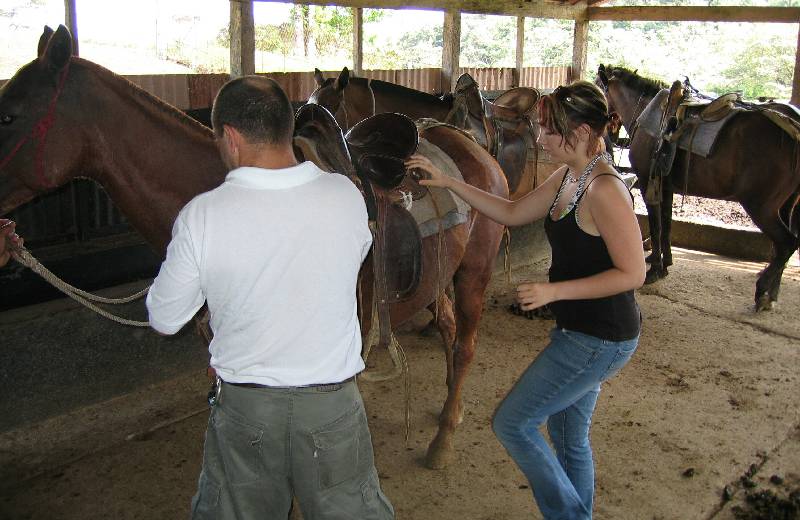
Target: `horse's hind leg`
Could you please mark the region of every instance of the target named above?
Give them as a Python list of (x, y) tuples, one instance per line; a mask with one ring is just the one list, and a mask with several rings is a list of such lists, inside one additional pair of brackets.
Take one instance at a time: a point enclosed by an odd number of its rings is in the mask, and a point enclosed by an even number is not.
[(452, 351), (452, 377), (448, 369), (448, 394), (439, 419), (439, 428), (437, 434), (429, 446), (426, 458), (426, 466), (432, 469), (442, 469), (449, 463), (453, 453), (453, 436), (456, 428), (462, 417), (462, 392), (467, 373), (475, 353), (477, 330), (483, 308), (485, 290), (489, 282), (502, 235), (502, 227), (480, 216), (474, 226), (461, 264), (454, 277), (455, 304), (454, 309), (456, 333)]
[(662, 206), (659, 204), (655, 205), (647, 204), (647, 208), (649, 228), (649, 232), (651, 239), (651, 245), (652, 249), (651, 253), (646, 260), (650, 265), (646, 275), (645, 284), (650, 284), (665, 276), (665, 271), (663, 263), (662, 252), (663, 241), (662, 240), (662, 223), (661, 216)]
[(433, 319), (425, 328), (433, 326), (439, 331), (442, 338), (445, 350), (447, 366), (447, 376), (446, 383), (449, 388), (453, 379), (453, 350), (455, 338), (456, 326), (452, 301), (445, 292), (438, 297), (438, 303), (431, 304), (428, 308), (434, 315)]
[(766, 268), (760, 273), (756, 285), (755, 297), (755, 311), (767, 310), (771, 309), (778, 298), (782, 274), (789, 259), (798, 248), (800, 242), (783, 221), (776, 209), (768, 210), (765, 203), (753, 208), (749, 203), (741, 202), (744, 208), (759, 228), (773, 242), (773, 256)]
[(673, 214), (672, 208), (674, 193), (666, 181), (664, 184), (660, 215), (662, 224), (661, 229), (662, 264), (663, 276), (668, 274), (667, 268), (673, 264), (671, 245), (671, 230)]

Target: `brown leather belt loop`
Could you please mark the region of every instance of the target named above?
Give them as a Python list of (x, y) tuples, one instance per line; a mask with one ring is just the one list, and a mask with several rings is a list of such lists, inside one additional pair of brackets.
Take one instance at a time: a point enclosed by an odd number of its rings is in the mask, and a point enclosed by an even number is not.
[(338, 390), (346, 384), (355, 380), (355, 376), (351, 376), (351, 377), (340, 382), (323, 384), (316, 384), (297, 386), (273, 386), (254, 383), (236, 383), (223, 381), (225, 384), (233, 386), (245, 388), (268, 389), (288, 390), (291, 389), (316, 389), (333, 391), (334, 390)]

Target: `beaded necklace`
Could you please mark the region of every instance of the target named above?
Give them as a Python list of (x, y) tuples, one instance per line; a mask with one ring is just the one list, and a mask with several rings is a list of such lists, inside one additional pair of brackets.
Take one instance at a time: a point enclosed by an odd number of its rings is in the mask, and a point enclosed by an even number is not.
[(569, 168), (567, 171), (551, 207), (550, 214), (552, 219), (554, 209), (555, 209), (567, 183), (567, 179), (571, 183), (577, 182), (578, 186), (567, 205), (561, 210), (558, 216), (555, 220), (559, 220), (563, 218), (574, 208), (576, 203), (586, 184), (586, 180), (596, 164), (601, 158), (605, 158), (609, 154), (602, 152), (592, 159), (587, 165), (581, 174), (578, 179), (573, 179), (569, 174)]

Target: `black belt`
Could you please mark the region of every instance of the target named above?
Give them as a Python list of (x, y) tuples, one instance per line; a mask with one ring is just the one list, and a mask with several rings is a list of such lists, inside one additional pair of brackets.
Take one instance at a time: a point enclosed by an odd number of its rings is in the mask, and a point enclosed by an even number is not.
[(338, 390), (346, 384), (355, 380), (355, 375), (342, 381), (335, 383), (317, 384), (294, 386), (274, 386), (255, 383), (237, 383), (224, 381), (226, 384), (238, 387), (246, 388), (265, 389), (278, 389), (311, 388), (326, 391), (333, 391)]

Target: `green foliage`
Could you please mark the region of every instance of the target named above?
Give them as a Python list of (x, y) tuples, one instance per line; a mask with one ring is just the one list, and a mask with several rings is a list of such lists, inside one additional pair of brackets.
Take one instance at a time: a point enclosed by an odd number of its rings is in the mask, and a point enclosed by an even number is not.
[(720, 81), (708, 85), (710, 89), (719, 93), (734, 91), (741, 91), (745, 98), (753, 99), (758, 97), (787, 98), (791, 96), (794, 56), (795, 47), (775, 35), (765, 42), (760, 40), (755, 36), (751, 36), (745, 49), (731, 64), (722, 71)]
[(512, 66), (515, 62), (515, 50), (516, 20), (512, 17), (503, 17), (480, 15), (462, 16), (461, 50), (460, 65), (466, 67), (495, 67)]

